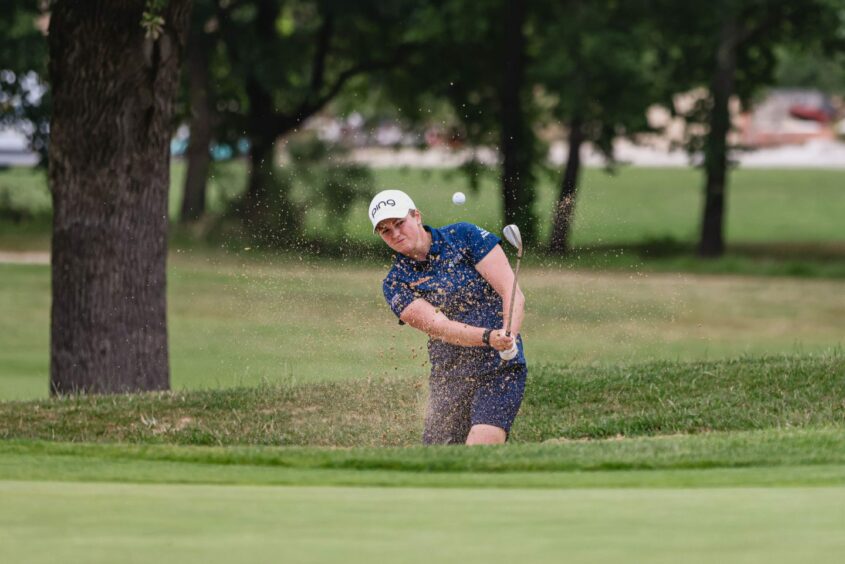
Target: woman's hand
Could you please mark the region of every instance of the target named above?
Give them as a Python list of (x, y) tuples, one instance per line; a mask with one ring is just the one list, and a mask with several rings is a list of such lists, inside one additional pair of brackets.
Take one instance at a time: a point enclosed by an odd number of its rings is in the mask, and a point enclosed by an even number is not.
[(498, 351), (506, 351), (512, 348), (515, 342), (515, 335), (507, 336), (504, 329), (499, 329), (491, 331), (490, 335), (490, 346)]

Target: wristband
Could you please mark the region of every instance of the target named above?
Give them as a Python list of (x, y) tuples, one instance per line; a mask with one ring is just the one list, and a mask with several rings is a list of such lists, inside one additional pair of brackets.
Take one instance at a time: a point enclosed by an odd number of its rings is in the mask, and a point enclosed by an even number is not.
[(484, 330), (482, 337), (482, 341), (485, 346), (490, 346), (490, 336), (492, 331), (493, 330), (488, 328)]

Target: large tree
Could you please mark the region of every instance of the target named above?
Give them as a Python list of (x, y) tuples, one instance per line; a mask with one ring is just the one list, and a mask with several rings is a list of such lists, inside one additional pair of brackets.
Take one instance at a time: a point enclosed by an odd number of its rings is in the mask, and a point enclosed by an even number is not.
[(102, 393), (169, 388), (169, 374), (165, 298), (171, 117), (190, 10), (190, 0), (92, 0), (86, 1), (58, 0), (53, 4), (49, 32), (49, 73), (53, 94), (49, 180), (53, 198), (51, 350), (51, 393)]

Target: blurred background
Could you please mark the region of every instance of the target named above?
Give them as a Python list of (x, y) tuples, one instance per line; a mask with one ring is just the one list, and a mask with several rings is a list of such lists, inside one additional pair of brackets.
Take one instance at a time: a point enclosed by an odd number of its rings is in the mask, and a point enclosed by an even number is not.
[[(411, 194), (432, 226), (466, 220), (498, 233), (506, 223), (518, 223), (528, 245), (523, 283), (530, 310), (524, 333), (532, 362), (575, 364), (766, 355), (841, 347), (845, 325), (845, 7), (840, 0), (675, 2), (663, 1), (372, 1), (194, 0), (170, 144), (168, 311), (173, 386), (214, 387), (290, 379), (312, 380), (366, 377), (375, 373), (425, 373), (424, 338), (396, 325), (381, 296), (381, 280), (392, 258), (364, 215), (370, 198), (380, 189), (399, 188)], [(0, 22), (0, 283), (0, 400), (46, 396), (49, 364), (51, 193), (48, 180), (52, 102), (48, 71), (49, 2), (10, 1)], [(466, 205), (453, 205), (451, 194), (466, 192)]]

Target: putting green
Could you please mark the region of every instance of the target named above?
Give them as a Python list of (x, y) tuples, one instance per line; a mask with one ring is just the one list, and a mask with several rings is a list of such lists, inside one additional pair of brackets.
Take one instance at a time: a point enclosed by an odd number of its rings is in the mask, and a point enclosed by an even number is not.
[(845, 488), (590, 489), (586, 490), (483, 490), (455, 489), (103, 484), (11, 481), (0, 483), (0, 562), (222, 562), (245, 561), (302, 562), (342, 561), (350, 562), (603, 562), (711, 562), (717, 560), (749, 562), (839, 562), (845, 546)]

